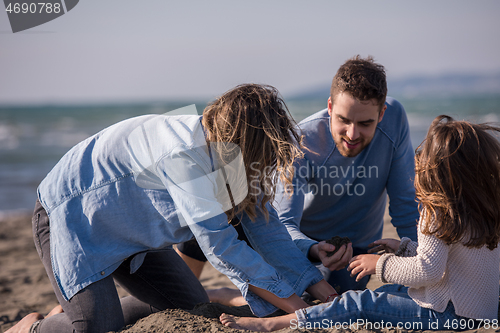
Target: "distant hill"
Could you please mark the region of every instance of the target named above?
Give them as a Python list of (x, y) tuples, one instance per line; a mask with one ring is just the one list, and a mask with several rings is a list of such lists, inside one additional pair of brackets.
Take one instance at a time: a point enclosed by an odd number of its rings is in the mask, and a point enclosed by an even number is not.
[[(500, 73), (490, 74), (491, 75), (469, 74), (446, 74), (438, 76), (416, 76), (393, 80), (389, 80), (388, 85), (389, 95), (400, 98), (424, 97), (428, 96), (431, 97), (455, 96), (459, 95), (463, 96), (500, 94)], [(328, 98), (331, 83), (328, 82), (321, 86), (315, 87), (301, 93), (291, 96), (290, 100), (308, 100), (324, 98)]]

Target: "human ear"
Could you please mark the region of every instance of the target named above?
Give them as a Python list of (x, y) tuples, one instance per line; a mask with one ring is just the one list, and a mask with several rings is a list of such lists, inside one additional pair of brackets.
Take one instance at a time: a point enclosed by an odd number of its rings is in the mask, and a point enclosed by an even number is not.
[(385, 113), (385, 111), (387, 108), (387, 107), (385, 104), (384, 106), (381, 111), (380, 110), (378, 122), (380, 123), (382, 120)]

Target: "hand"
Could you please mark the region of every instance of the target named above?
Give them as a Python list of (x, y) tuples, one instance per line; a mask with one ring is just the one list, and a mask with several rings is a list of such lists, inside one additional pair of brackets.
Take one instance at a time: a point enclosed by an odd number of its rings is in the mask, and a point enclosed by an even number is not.
[(352, 243), (350, 243), (346, 246), (347, 245), (342, 245), (335, 254), (330, 257), (327, 256), (327, 252), (332, 252), (335, 248), (335, 246), (324, 241), (321, 241), (311, 247), (310, 252), (311, 257), (321, 261), (323, 265), (331, 271), (338, 270), (345, 268), (349, 263), (352, 257), (353, 252), (352, 247)]
[(368, 245), (371, 248), (367, 251), (369, 254), (374, 253), (378, 253), (381, 251), (383, 251), (379, 254), (388, 253), (394, 253), (398, 250), (400, 243), (400, 241), (395, 239), (380, 239)]
[(353, 257), (350, 263), (348, 269), (351, 273), (351, 277), (357, 275), (356, 280), (358, 282), (364, 277), (368, 275), (374, 274), (376, 271), (376, 266), (377, 262), (381, 255), (369, 254), (364, 254)]

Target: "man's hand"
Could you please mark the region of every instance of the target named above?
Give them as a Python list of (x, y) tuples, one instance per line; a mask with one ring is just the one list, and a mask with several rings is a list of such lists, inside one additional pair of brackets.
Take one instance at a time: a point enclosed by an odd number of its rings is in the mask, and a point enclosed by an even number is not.
[(316, 260), (320, 260), (324, 266), (328, 268), (330, 271), (339, 270), (345, 268), (349, 263), (352, 257), (353, 252), (352, 247), (352, 243), (350, 243), (346, 246), (347, 245), (342, 245), (335, 254), (330, 257), (327, 256), (327, 252), (331, 252), (335, 249), (334, 245), (326, 243), (325, 241), (321, 241), (311, 247), (310, 252), (309, 251), (310, 256)]
[(364, 277), (368, 275), (374, 274), (376, 271), (376, 266), (377, 262), (381, 255), (369, 254), (363, 254), (355, 257), (351, 259), (348, 269), (351, 273), (351, 277), (357, 275), (356, 280), (358, 282)]
[(367, 251), (370, 255), (370, 253), (377, 253), (381, 251), (383, 251), (380, 253), (394, 253), (398, 250), (400, 243), (400, 241), (395, 239), (380, 239), (368, 245), (371, 248)]

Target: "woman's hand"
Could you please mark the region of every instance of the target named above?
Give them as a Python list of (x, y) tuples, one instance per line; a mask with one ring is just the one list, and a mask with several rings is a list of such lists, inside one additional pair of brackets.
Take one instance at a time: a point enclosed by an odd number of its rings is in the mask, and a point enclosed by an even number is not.
[(380, 239), (368, 245), (371, 248), (367, 251), (369, 254), (374, 253), (378, 253), (381, 251), (383, 251), (379, 254), (388, 253), (394, 253), (398, 250), (400, 243), (400, 241), (395, 239)]
[(374, 274), (376, 271), (376, 266), (377, 262), (381, 255), (369, 254), (364, 254), (353, 257), (349, 264), (348, 271), (350, 271), (352, 277), (357, 275), (356, 280), (358, 282), (364, 277), (368, 275)]
[(305, 301), (301, 299), (298, 295), (294, 294), (287, 298), (281, 298), (269, 291), (249, 284), (248, 289), (263, 299), (281, 309), (288, 313), (292, 313), (300, 309), (305, 308), (309, 306)]

